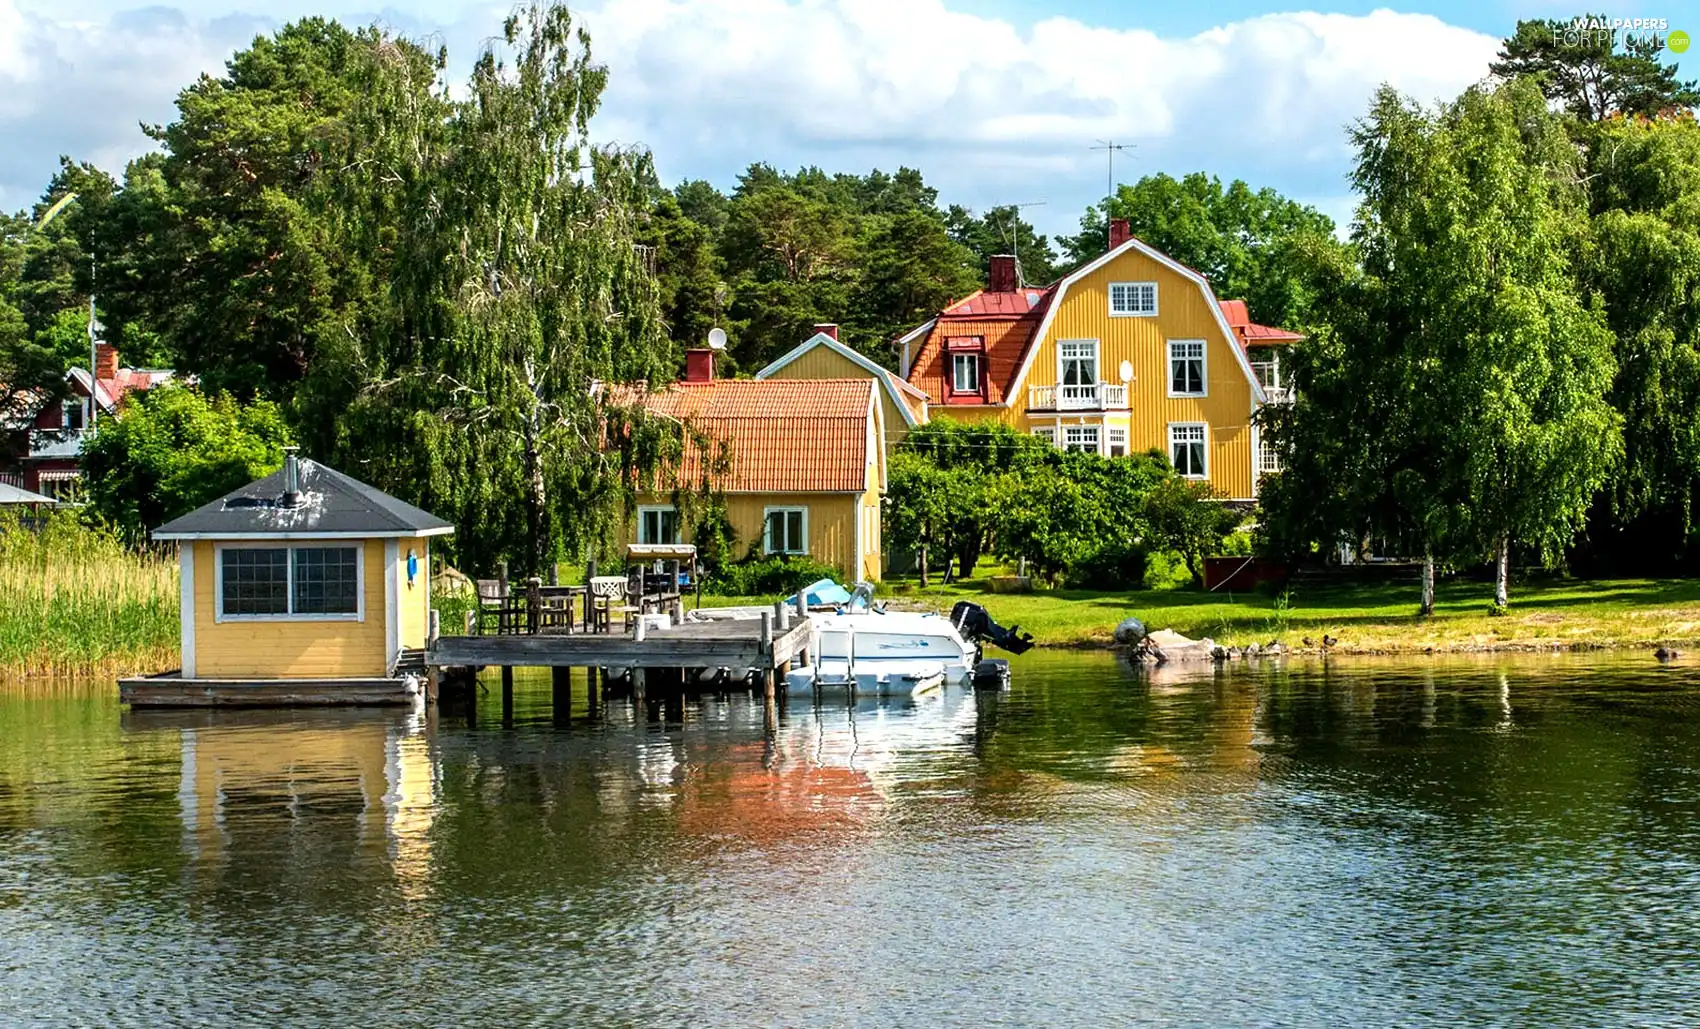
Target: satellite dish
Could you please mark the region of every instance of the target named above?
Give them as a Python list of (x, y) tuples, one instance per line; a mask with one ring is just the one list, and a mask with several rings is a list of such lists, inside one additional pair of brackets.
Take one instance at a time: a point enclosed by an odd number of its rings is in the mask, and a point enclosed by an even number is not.
[(1131, 382), (1134, 377), (1134, 370), (1131, 361), (1123, 359), (1118, 367), (1121, 382), (1125, 384)]
[(722, 328), (714, 327), (709, 331), (707, 340), (709, 348), (716, 350), (722, 350), (726, 347), (728, 338), (726, 333)]

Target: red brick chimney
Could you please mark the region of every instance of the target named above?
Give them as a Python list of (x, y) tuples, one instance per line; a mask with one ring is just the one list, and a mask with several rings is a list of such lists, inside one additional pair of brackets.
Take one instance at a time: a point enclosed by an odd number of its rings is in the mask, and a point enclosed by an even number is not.
[(836, 342), (839, 338), (839, 326), (835, 323), (818, 323), (813, 326), (816, 333), (824, 333)]
[(996, 293), (1008, 293), (1017, 291), (1018, 283), (1015, 256), (1001, 254), (990, 257), (987, 292)]
[(683, 381), (690, 383), (707, 383), (713, 381), (714, 350), (705, 348), (695, 348), (686, 350), (686, 366)]
[(1128, 220), (1124, 218), (1111, 218), (1109, 228), (1109, 249), (1114, 250), (1127, 242), (1132, 237)]
[(119, 364), (118, 354), (116, 348), (110, 344), (103, 342), (96, 342), (94, 355), (95, 359), (94, 377), (99, 380), (110, 380), (115, 379)]

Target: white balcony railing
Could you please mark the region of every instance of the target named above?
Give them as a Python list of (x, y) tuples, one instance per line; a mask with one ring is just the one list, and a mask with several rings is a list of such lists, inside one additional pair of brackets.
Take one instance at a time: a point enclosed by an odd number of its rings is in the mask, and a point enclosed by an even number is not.
[(1030, 386), (1029, 410), (1109, 410), (1126, 409), (1128, 405), (1128, 386), (1120, 384), (1099, 384), (1084, 385)]
[(1294, 398), (1293, 390), (1289, 387), (1278, 387), (1264, 386), (1263, 390), (1266, 402), (1272, 404), (1287, 404), (1292, 402)]

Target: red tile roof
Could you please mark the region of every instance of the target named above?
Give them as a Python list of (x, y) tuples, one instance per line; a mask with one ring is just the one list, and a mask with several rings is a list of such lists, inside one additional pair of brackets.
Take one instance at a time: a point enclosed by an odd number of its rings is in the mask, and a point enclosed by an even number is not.
[(1257, 324), (1250, 320), (1246, 302), (1242, 300), (1220, 300), (1219, 305), (1228, 324), (1233, 329), (1243, 348), (1255, 345), (1267, 345), (1296, 342), (1303, 339), (1303, 335), (1286, 330)]
[(908, 381), (926, 392), (933, 403), (943, 402), (947, 396), (948, 370), (946, 362), (946, 340), (964, 337), (979, 337), (984, 343), (986, 357), (985, 380), (985, 403), (994, 405), (1004, 401), (1057, 289), (1055, 285), (1044, 288), (1028, 288), (998, 293), (981, 290), (943, 309), (911, 364)]
[[(674, 418), (727, 445), (729, 468), (714, 479), (714, 486), (727, 492), (858, 492), (868, 488), (869, 426), (877, 385), (872, 379), (815, 380), (805, 379), (767, 379), (680, 383), (639, 397), (649, 412)], [(701, 452), (688, 442), (679, 481), (691, 484), (701, 481), (703, 466)]]

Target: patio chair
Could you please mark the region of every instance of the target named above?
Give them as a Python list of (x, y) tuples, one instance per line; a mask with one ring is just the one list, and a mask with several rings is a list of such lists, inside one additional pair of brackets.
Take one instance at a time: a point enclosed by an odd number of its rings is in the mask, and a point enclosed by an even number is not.
[(639, 609), (629, 604), (628, 577), (621, 575), (592, 577), (589, 582), (593, 626), (592, 631), (607, 633), (611, 631), (613, 616), (619, 613), (622, 623), (629, 623)]

